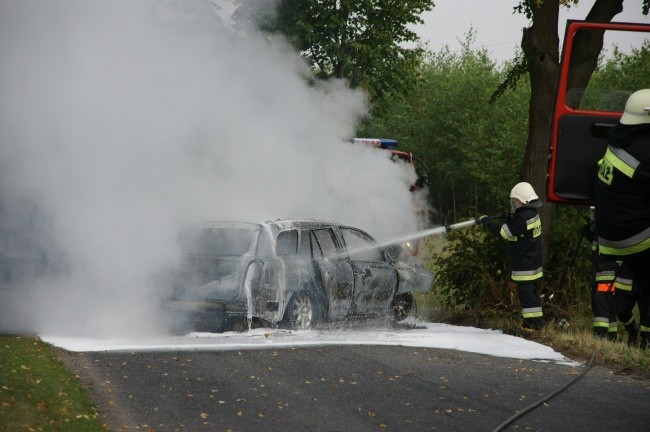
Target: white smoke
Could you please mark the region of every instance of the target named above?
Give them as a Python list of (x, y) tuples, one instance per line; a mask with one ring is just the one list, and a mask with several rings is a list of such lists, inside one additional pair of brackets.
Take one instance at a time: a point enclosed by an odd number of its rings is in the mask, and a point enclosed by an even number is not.
[[(221, 219), (259, 221), (280, 217), (308, 217), (340, 221), (363, 228), (380, 239), (413, 231), (416, 227), (403, 172), (382, 154), (344, 143), (366, 111), (365, 97), (338, 81), (310, 87), (304, 79), (307, 72), (297, 55), (282, 43), (251, 32), (241, 36), (219, 21), (219, 11), (208, 1), (100, 0), (0, 0), (0, 197), (3, 207), (4, 227), (28, 228), (42, 248), (47, 265), (66, 270), (55, 279), (42, 280), (16, 293), (1, 319), (30, 330), (120, 335), (125, 332), (151, 332), (159, 325), (153, 308), (152, 275), (177, 259), (174, 241), (178, 228), (190, 222)], [(32, 206), (32, 213), (17, 211), (25, 202)]]

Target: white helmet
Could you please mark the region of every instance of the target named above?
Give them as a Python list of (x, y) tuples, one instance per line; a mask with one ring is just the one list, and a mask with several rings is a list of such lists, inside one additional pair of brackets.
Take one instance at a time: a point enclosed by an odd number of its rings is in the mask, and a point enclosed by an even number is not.
[(650, 124), (650, 89), (642, 89), (631, 94), (627, 100), (623, 114), (620, 120), (620, 124), (630, 125), (634, 125), (647, 123)]
[(533, 188), (529, 183), (525, 182), (520, 182), (513, 187), (510, 194), (510, 198), (516, 198), (524, 204), (528, 204), (532, 201), (539, 199)]

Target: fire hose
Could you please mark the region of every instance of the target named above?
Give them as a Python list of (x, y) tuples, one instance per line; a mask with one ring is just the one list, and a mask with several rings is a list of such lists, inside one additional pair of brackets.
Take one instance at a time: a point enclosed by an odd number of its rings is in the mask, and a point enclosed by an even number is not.
[[(418, 234), (418, 238), (439, 234), (444, 234), (454, 230), (468, 227), (479, 224), (482, 218), (476, 218), (470, 220), (442, 226), (439, 226), (422, 232)], [(555, 275), (563, 272), (573, 265), (580, 249), (583, 233), (579, 232), (576, 242), (575, 248), (573, 250), (569, 259), (565, 265), (558, 269), (554, 270), (543, 269), (544, 273), (551, 275)], [(494, 215), (483, 217), (483, 220), (487, 219), (488, 220), (506, 218), (508, 214), (507, 212), (502, 212)]]
[[(496, 427), (493, 432), (500, 432), (515, 421), (564, 391), (570, 386), (574, 384), (590, 370), (596, 354), (596, 350), (594, 350), (586, 367), (579, 375), (560, 388), (554, 391), (543, 398), (532, 404), (523, 410), (518, 412)], [(436, 228), (436, 233), (442, 233), (461, 228), (472, 226), (480, 223), (480, 218), (476, 219)], [(582, 230), (577, 239), (575, 249), (568, 263), (559, 270), (552, 271), (544, 270), (545, 273), (552, 274), (557, 274), (569, 268), (574, 262), (578, 252), (583, 235)], [(496, 215), (486, 217), (489, 219), (503, 218), (507, 216), (507, 212)]]
[[(579, 252), (583, 235), (582, 231), (577, 234), (576, 243), (571, 255), (565, 265), (558, 269), (554, 270), (543, 269), (545, 274), (554, 275), (559, 274), (565, 271), (574, 264), (576, 258)], [(453, 229), (465, 227), (480, 223), (480, 218), (476, 218), (478, 219), (463, 222), (456, 224), (447, 226), (447, 231)], [(503, 212), (498, 214), (485, 217), (489, 220), (502, 218), (506, 218), (509, 212)]]

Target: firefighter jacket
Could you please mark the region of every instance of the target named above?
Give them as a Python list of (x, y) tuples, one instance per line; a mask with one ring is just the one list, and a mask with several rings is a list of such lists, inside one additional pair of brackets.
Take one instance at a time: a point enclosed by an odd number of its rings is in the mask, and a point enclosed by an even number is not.
[(525, 282), (538, 280), (543, 277), (542, 258), (541, 222), (538, 212), (536, 202), (529, 205), (524, 205), (508, 215), (504, 224), (500, 226), (495, 224), (488, 220), (484, 222), (486, 228), (493, 234), (508, 240), (510, 261), (512, 269), (511, 279), (515, 282)]
[(619, 124), (612, 129), (608, 135), (608, 148), (599, 163), (595, 194), (596, 228), (599, 236), (598, 241), (600, 252), (607, 255), (624, 256), (639, 253), (650, 248), (650, 124), (632, 126)]

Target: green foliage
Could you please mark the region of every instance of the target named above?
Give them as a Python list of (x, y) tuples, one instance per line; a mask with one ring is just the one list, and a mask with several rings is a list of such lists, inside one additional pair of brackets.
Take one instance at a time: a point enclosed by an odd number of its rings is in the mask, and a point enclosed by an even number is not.
[[(417, 77), (416, 72), (423, 50), (419, 47), (408, 47), (418, 42), (418, 35), (410, 28), (414, 24), (422, 23), (421, 14), (434, 8), (433, 2), (426, 0), (404, 0), (397, 2), (390, 0), (278, 0), (275, 13), (263, 15), (263, 19), (257, 23), (264, 31), (282, 34), (296, 48), (312, 67), (318, 79), (342, 78), (347, 79), (351, 87), (365, 89), (372, 100), (380, 99), (386, 93), (399, 93), (410, 87)], [(240, 1), (242, 9), (254, 7), (256, 2)], [(240, 15), (249, 16), (240, 11)]]
[(509, 274), (507, 268), (507, 245), (494, 236), (490, 235), (481, 227), (463, 230), (453, 231), (448, 234), (448, 242), (440, 254), (427, 264), (431, 267), (436, 269), (437, 278), (432, 288), (432, 294), (441, 300), (443, 306), (449, 308), (460, 306), (467, 309), (502, 308), (509, 308), (513, 305), (508, 279)]
[[(503, 210), (507, 204), (510, 187), (518, 180), (527, 134), (527, 110), (530, 94), (528, 86), (519, 85), (511, 91), (504, 93), (493, 105), (489, 104), (490, 95), (506, 74), (492, 63), (484, 51), (471, 49), (472, 37), (471, 31), (462, 53), (454, 54), (445, 49), (429, 56), (422, 67), (421, 80), (416, 88), (405, 97), (390, 99), (376, 110), (361, 130), (360, 135), (396, 138), (401, 146), (425, 161), (431, 172), (432, 203), (442, 214), (437, 222), (455, 221), (481, 214), (493, 214)], [(507, 311), (517, 304), (516, 291), (509, 279), (507, 244), (475, 228), (450, 232), (449, 242), (441, 252), (427, 257), (427, 265), (436, 271), (438, 279), (430, 296), (445, 307), (490, 308)], [(557, 206), (548, 255), (545, 260), (546, 274), (541, 287), (544, 294), (554, 294), (553, 306), (562, 310), (572, 310), (589, 307), (591, 293), (589, 284), (591, 267), (589, 243), (580, 238), (580, 229), (587, 221), (589, 211), (585, 207)], [(594, 73), (590, 87), (595, 92), (609, 88), (639, 88), (644, 86), (650, 71), (649, 49), (646, 43), (643, 48), (626, 55), (618, 51)], [(521, 76), (519, 84), (527, 83), (527, 77)]]
[(595, 72), (581, 101), (581, 108), (618, 111), (622, 111), (629, 95), (639, 89), (648, 87), (648, 76), (650, 76), (650, 41), (646, 40), (640, 48), (633, 48), (629, 54), (623, 53), (618, 47), (614, 47), (611, 57), (601, 66)]
[(57, 358), (52, 347), (34, 338), (5, 336), (0, 338), (0, 412), (0, 430), (14, 431), (21, 430), (81, 431), (86, 432), (107, 430), (101, 423), (94, 408), (79, 381), (67, 371)]
[(372, 117), (359, 129), (358, 135), (398, 139), (401, 149), (414, 153), (430, 170), (431, 200), (438, 213), (437, 222), (456, 221), (463, 215), (498, 212), (507, 201), (510, 187), (517, 182), (526, 142), (529, 92), (528, 80), (525, 76), (517, 88), (505, 94), (492, 105), (489, 98), (503, 78), (505, 72), (497, 67), (484, 49), (473, 49), (474, 36), (471, 30), (461, 53), (452, 53), (446, 48), (427, 57), (420, 69), (418, 84), (405, 96), (387, 97), (384, 103), (374, 109)]
[(528, 65), (525, 56), (520, 52), (513, 61), (507, 73), (504, 81), (500, 83), (490, 98), (490, 103), (494, 103), (508, 90), (515, 90), (521, 77), (527, 76), (528, 70)]
[(567, 308), (571, 305), (590, 303), (591, 289), (589, 285), (591, 268), (591, 243), (581, 235), (580, 230), (589, 221), (587, 208), (578, 206), (558, 206), (557, 208), (548, 256), (545, 261), (545, 284), (548, 293), (555, 293), (558, 297), (554, 300), (563, 308)]
[[(430, 294), (445, 308), (461, 307), (477, 310), (489, 309), (497, 311), (511, 311), (518, 306), (516, 287), (510, 280), (510, 272), (507, 242), (479, 228), (452, 231), (448, 236), (448, 241), (439, 253), (424, 255), (427, 265), (437, 273), (437, 279)], [(589, 305), (591, 292), (589, 284), (591, 264), (591, 256), (590, 243), (582, 238), (580, 231), (588, 220), (588, 210), (583, 207), (564, 206), (557, 209), (556, 222), (557, 228), (552, 232), (551, 239), (550, 255), (546, 261), (545, 276), (541, 286), (541, 292), (549, 296), (553, 293), (553, 305), (555, 309), (562, 310), (570, 309), (576, 305)]]

